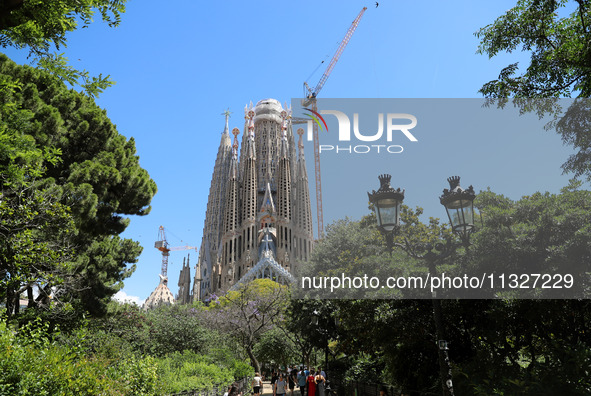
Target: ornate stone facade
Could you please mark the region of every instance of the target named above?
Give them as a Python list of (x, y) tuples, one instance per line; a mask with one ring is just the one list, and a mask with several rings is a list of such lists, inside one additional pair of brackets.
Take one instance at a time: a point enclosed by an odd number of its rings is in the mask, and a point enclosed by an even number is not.
[(313, 237), (309, 188), (302, 139), (300, 134), (297, 150), (291, 122), (290, 109), (282, 106), (276, 99), (265, 99), (245, 107), (245, 119), (240, 148), (238, 142), (239, 129), (233, 128), (234, 142), (230, 136), (228, 122), (228, 112), (213, 172), (206, 212), (204, 228), (191, 299), (206, 299), (212, 295), (222, 293), (242, 282), (262, 277), (269, 277), (280, 282), (287, 282), (294, 278), (290, 275), (303, 262), (308, 260), (314, 243)]

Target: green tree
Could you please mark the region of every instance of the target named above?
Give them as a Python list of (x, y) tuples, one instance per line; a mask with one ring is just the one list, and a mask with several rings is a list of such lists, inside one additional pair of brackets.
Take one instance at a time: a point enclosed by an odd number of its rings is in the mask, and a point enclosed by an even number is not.
[[(438, 358), (432, 303), (427, 300), (398, 300), (402, 297), (413, 297), (413, 293), (383, 293), (381, 289), (376, 293), (364, 293), (365, 299), (338, 299), (327, 301), (300, 301), (303, 309), (295, 310), (294, 324), (302, 320), (302, 331), (315, 347), (322, 348), (324, 335), (310, 324), (311, 312), (315, 310), (320, 313), (331, 339), (331, 355), (348, 357), (345, 365), (342, 358), (338, 363), (340, 369), (330, 375), (337, 376), (353, 375), (361, 369), (371, 367), (369, 381), (391, 383), (407, 390), (434, 391), (441, 389), (438, 383)], [(310, 261), (308, 271), (322, 275), (345, 273), (351, 276), (369, 273), (383, 279), (389, 276), (399, 276), (410, 275), (417, 272), (426, 273), (427, 269), (421, 262), (398, 248), (390, 256), (383, 236), (377, 229), (375, 216), (371, 214), (358, 221), (340, 220), (327, 227), (325, 237), (315, 248)], [(444, 227), (439, 226), (436, 219), (430, 219), (428, 225), (420, 221), (421, 208), (412, 209), (404, 205), (402, 213), (403, 225), (393, 243), (411, 246), (410, 252), (420, 257), (428, 243), (434, 243), (446, 235)]]
[(150, 201), (156, 190), (156, 185), (145, 170), (140, 167), (133, 138), (127, 139), (119, 133), (103, 111), (89, 97), (69, 89), (64, 84), (48, 73), (26, 66), (19, 66), (1, 54), (0, 59), (0, 73), (7, 83), (20, 83), (23, 89), (5, 94), (4, 101), (28, 112), (29, 120), (26, 130), (18, 131), (34, 139), (35, 147), (42, 151), (52, 147), (61, 153), (60, 161), (48, 162), (41, 182), (61, 204), (70, 208), (75, 224), (75, 231), (71, 243), (77, 253), (70, 266), (75, 269), (75, 282), (68, 289), (58, 290), (64, 300), (70, 300), (80, 312), (87, 311), (93, 314), (104, 314), (105, 304), (122, 286), (122, 281), (133, 272), (135, 263), (142, 249), (137, 242), (119, 237), (130, 222), (124, 215), (146, 215), (150, 209)]
[[(502, 52), (512, 52), (516, 50), (528, 51), (531, 55), (530, 64), (521, 73), (517, 63), (509, 65), (502, 70), (498, 79), (486, 83), (480, 90), (485, 96), (503, 98), (515, 96), (528, 98), (569, 97), (574, 94), (583, 97), (591, 97), (591, 19), (589, 2), (582, 0), (572, 2), (561, 0), (518, 0), (517, 4), (491, 24), (479, 30), (475, 35), (481, 40), (478, 52), (493, 57)], [(566, 16), (568, 8), (574, 4), (574, 10)]]
[(108, 76), (91, 77), (86, 70), (78, 70), (69, 65), (64, 55), (53, 52), (67, 46), (67, 34), (77, 29), (81, 23), (83, 29), (93, 22), (93, 17), (97, 11), (100, 15), (102, 20), (112, 27), (119, 26), (121, 14), (125, 12), (125, 0), (51, 0), (47, 1), (29, 0), (3, 0), (0, 4), (0, 46), (4, 48), (11, 47), (29, 50), (29, 55), (35, 58), (39, 67), (48, 71), (63, 81), (73, 85), (79, 85), (91, 96), (96, 96), (113, 83)]
[[(454, 387), (458, 394), (475, 395), (508, 394), (588, 394), (591, 388), (589, 381), (591, 340), (587, 327), (591, 316), (591, 306), (588, 299), (556, 300), (504, 299), (486, 300), (443, 300), (441, 306), (444, 327), (454, 373)], [(591, 234), (588, 220), (591, 216), (591, 192), (579, 189), (581, 183), (573, 182), (558, 194), (536, 193), (515, 201), (489, 191), (480, 192), (476, 202), (484, 216), (484, 226), (474, 235), (470, 249), (460, 249), (439, 266), (450, 274), (474, 271), (524, 273), (574, 273), (575, 282), (582, 282), (580, 291), (588, 290), (589, 281), (586, 264), (591, 262)], [(439, 391), (436, 335), (431, 300), (353, 300), (315, 301), (309, 303), (330, 306), (329, 312), (340, 321), (331, 334), (333, 342), (331, 349), (334, 355), (346, 354), (349, 358), (349, 367), (341, 366), (342, 371), (353, 372), (364, 364), (384, 363), (384, 380), (412, 392), (435, 392)], [(317, 245), (311, 264), (319, 271), (340, 268), (357, 269), (350, 263), (373, 263), (395, 273), (397, 267), (408, 267), (410, 271), (421, 270), (412, 257), (394, 254), (391, 258), (371, 253), (384, 247), (380, 236), (372, 233), (374, 219), (368, 217), (359, 222), (338, 222), (336, 227), (328, 227), (325, 238)], [(432, 220), (422, 226), (416, 216), (421, 210), (411, 211), (406, 207), (404, 217), (415, 234), (409, 234), (403, 225), (395, 242), (419, 247), (412, 254), (423, 254), (422, 245), (447, 238), (447, 231)], [(373, 234), (359, 246), (357, 239)], [(376, 357), (375, 361), (367, 362), (367, 355)], [(343, 255), (326, 253), (339, 251), (341, 245)], [(379, 365), (372, 370), (379, 374)], [(560, 296), (553, 292), (545, 296)]]
[(253, 349), (254, 354), (259, 362), (268, 363), (273, 363), (275, 366), (280, 365), (283, 367), (287, 367), (297, 361), (301, 358), (299, 350), (289, 337), (287, 337), (283, 331), (277, 327), (274, 327), (262, 334)]
[(260, 372), (259, 360), (255, 354), (254, 349), (261, 336), (274, 327), (275, 323), (283, 321), (288, 301), (287, 287), (279, 284), (269, 279), (258, 279), (242, 286), (238, 291), (232, 291), (220, 298), (211, 302), (206, 312), (205, 321), (211, 328), (218, 329), (222, 332), (232, 337), (243, 347), (249, 358), (252, 366), (256, 372)]
[[(574, 287), (568, 290), (585, 299), (547, 300), (511, 299), (479, 302), (461, 301), (454, 303), (455, 308), (447, 312), (452, 323), (461, 323), (454, 332), (458, 345), (471, 345), (464, 349), (464, 361), (461, 366), (469, 381), (468, 389), (478, 389), (483, 395), (499, 391), (508, 394), (523, 392), (548, 394), (559, 393), (578, 395), (588, 394), (591, 384), (585, 372), (590, 370), (591, 339), (586, 328), (591, 316), (591, 306), (588, 299), (589, 281), (587, 264), (591, 259), (591, 228), (587, 219), (591, 217), (591, 192), (579, 189), (581, 183), (573, 181), (558, 194), (536, 193), (514, 201), (488, 191), (479, 194), (477, 201), (485, 216), (485, 227), (474, 240), (470, 258), (474, 265), (488, 272), (509, 273), (573, 274)], [(546, 289), (547, 297), (569, 297), (559, 289)], [(531, 296), (543, 297), (541, 293), (532, 293)], [(522, 292), (521, 298), (530, 295)]]
[[(31, 128), (32, 113), (4, 100), (20, 88), (19, 84), (11, 82), (0, 76), (0, 180), (2, 184), (2, 191), (0, 195), (0, 300), (5, 304), (8, 317), (19, 312), (19, 300), (22, 293), (26, 293), (29, 307), (40, 305), (49, 308), (49, 296), (53, 287), (66, 285), (71, 282), (71, 269), (67, 262), (71, 260), (72, 250), (69, 245), (74, 232), (73, 221), (67, 207), (60, 203), (55, 189), (44, 184), (42, 178), (46, 169), (46, 164), (56, 164), (60, 161), (59, 150), (37, 148), (34, 139), (23, 133)], [(34, 297), (34, 289), (38, 290), (38, 297)]]
[[(535, 111), (539, 114), (552, 114), (556, 120), (562, 119), (561, 123), (551, 123), (549, 127), (556, 127), (564, 142), (577, 150), (562, 167), (567, 172), (574, 172), (576, 176), (585, 175), (591, 181), (591, 123), (586, 118), (584, 123), (580, 123), (580, 117), (590, 106), (588, 100), (580, 101), (564, 115), (561, 106), (564, 102), (538, 99), (543, 98), (575, 97), (582, 98), (591, 98), (591, 3), (585, 0), (568, 1), (564, 0), (518, 0), (516, 5), (489, 25), (475, 33), (481, 41), (477, 52), (493, 57), (500, 53), (521, 50), (531, 54), (529, 65), (521, 68), (518, 63), (511, 64), (502, 69), (497, 78), (483, 85), (479, 92), (488, 98), (501, 99), (497, 104), (503, 105), (506, 98), (515, 98), (514, 103), (523, 111)], [(571, 128), (573, 122), (579, 123), (578, 128)]]

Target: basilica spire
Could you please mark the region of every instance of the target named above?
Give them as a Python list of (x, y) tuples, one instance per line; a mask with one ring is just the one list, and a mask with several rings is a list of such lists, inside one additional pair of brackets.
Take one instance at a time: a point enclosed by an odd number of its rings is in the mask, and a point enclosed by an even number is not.
[(225, 127), (223, 133), (224, 134), (229, 136), (229, 118), (231, 114), (231, 113), (228, 109), (221, 114), (225, 116)]
[(295, 207), (295, 218), (299, 236), (297, 241), (296, 256), (299, 260), (304, 261), (308, 260), (312, 248), (313, 240), (313, 236), (310, 198), (306, 165), (304, 153), (304, 149), (303, 138), (304, 130), (300, 128), (296, 131), (299, 136), (298, 147), (299, 148), (295, 188), (296, 188)]
[[(210, 277), (214, 271), (214, 267), (219, 260), (218, 251), (223, 233), (225, 204), (227, 193), (227, 181), (230, 168), (232, 153), (232, 144), (229, 132), (229, 123), (230, 111), (227, 110), (221, 114), (225, 116), (225, 127), (221, 135), (221, 139), (212, 175), (205, 218), (203, 232), (203, 236), (198, 258), (197, 269), (195, 276), (195, 284), (199, 284), (198, 278), (202, 280), (199, 286), (210, 287), (212, 279)], [(194, 288), (194, 294), (200, 299), (201, 293), (199, 290)]]

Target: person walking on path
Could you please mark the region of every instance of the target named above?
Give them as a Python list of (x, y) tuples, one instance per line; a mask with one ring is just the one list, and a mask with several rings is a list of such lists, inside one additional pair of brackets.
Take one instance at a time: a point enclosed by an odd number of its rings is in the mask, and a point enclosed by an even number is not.
[(299, 371), (297, 375), (297, 379), (298, 385), (300, 388), (300, 396), (304, 396), (305, 392), (305, 389), (307, 378), (306, 374), (305, 374), (303, 366), (301, 366)]
[(288, 376), (288, 381), (290, 393), (291, 396), (294, 396), (294, 390), (296, 385), (297, 379), (297, 371), (294, 367), (294, 369), (290, 371), (289, 370), (287, 374)]
[(257, 372), (254, 377), (252, 383), (253, 388), (254, 396), (259, 396), (261, 392), (262, 384), (262, 378), (261, 378), (259, 373)]
[(311, 369), (309, 375), (307, 379), (308, 395), (309, 396), (316, 396), (316, 388), (315, 377), (315, 373), (313, 369)]
[(321, 373), (323, 372), (319, 371), (318, 371), (315, 377), (315, 382), (317, 386), (317, 396), (325, 396), (325, 378)]
[(285, 396), (286, 392), (287, 384), (287, 382), (283, 374), (284, 373), (280, 373), (278, 378), (276, 382), (275, 383), (275, 396)]
[(273, 371), (271, 375), (271, 385), (273, 393), (274, 396), (275, 396), (275, 384), (278, 378), (277, 372), (275, 371)]

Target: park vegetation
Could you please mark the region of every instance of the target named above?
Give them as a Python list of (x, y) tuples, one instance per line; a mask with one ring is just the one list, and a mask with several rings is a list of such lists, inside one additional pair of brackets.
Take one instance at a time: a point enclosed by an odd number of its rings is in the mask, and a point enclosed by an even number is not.
[[(411, 395), (441, 392), (432, 301), (406, 294), (333, 300), (293, 297), (289, 288), (261, 279), (223, 296), (183, 306), (164, 306), (150, 311), (111, 300), (133, 271), (142, 247), (135, 241), (119, 237), (131, 220), (126, 216), (147, 216), (157, 186), (140, 164), (133, 139), (121, 135), (93, 98), (113, 82), (72, 68), (58, 50), (66, 45), (67, 33), (91, 23), (94, 13), (113, 27), (119, 24), (125, 0), (65, 0), (37, 1), (13, 0), (0, 3), (0, 46), (22, 48), (37, 60), (35, 66), (20, 66), (0, 54), (0, 395), (156, 395), (218, 387), (259, 372), (296, 363), (329, 368), (329, 378), (337, 382), (358, 381), (389, 384)], [(476, 204), (484, 220), (469, 248), (461, 247), (439, 264), (439, 269), (455, 274), (494, 267), (501, 270), (535, 272), (571, 271), (584, 286), (580, 299), (517, 299), (509, 294), (478, 300), (446, 299), (441, 306), (457, 395), (587, 395), (591, 393), (591, 306), (588, 284), (591, 255), (591, 194), (575, 179), (558, 193), (536, 192), (515, 201), (490, 190), (479, 192)], [(560, 96), (588, 98), (591, 91), (590, 64), (591, 22), (588, 2), (518, 0), (515, 7), (476, 34), (481, 39), (480, 52), (491, 56), (520, 48), (532, 53), (531, 64), (521, 71), (515, 63), (503, 69), (498, 78), (482, 86), (481, 94), (494, 100), (514, 97), (521, 110), (555, 115), (552, 125), (578, 151), (564, 163), (564, 170), (591, 180), (591, 121), (588, 101), (576, 100), (564, 117), (554, 99)], [(336, 272), (408, 275), (427, 271), (423, 262), (399, 249), (389, 253), (371, 211), (359, 221), (344, 219), (330, 225), (323, 240), (317, 243), (307, 272), (328, 276)], [(411, 243), (416, 256), (455, 237), (438, 219), (423, 220), (421, 208), (404, 207), (397, 243)]]

